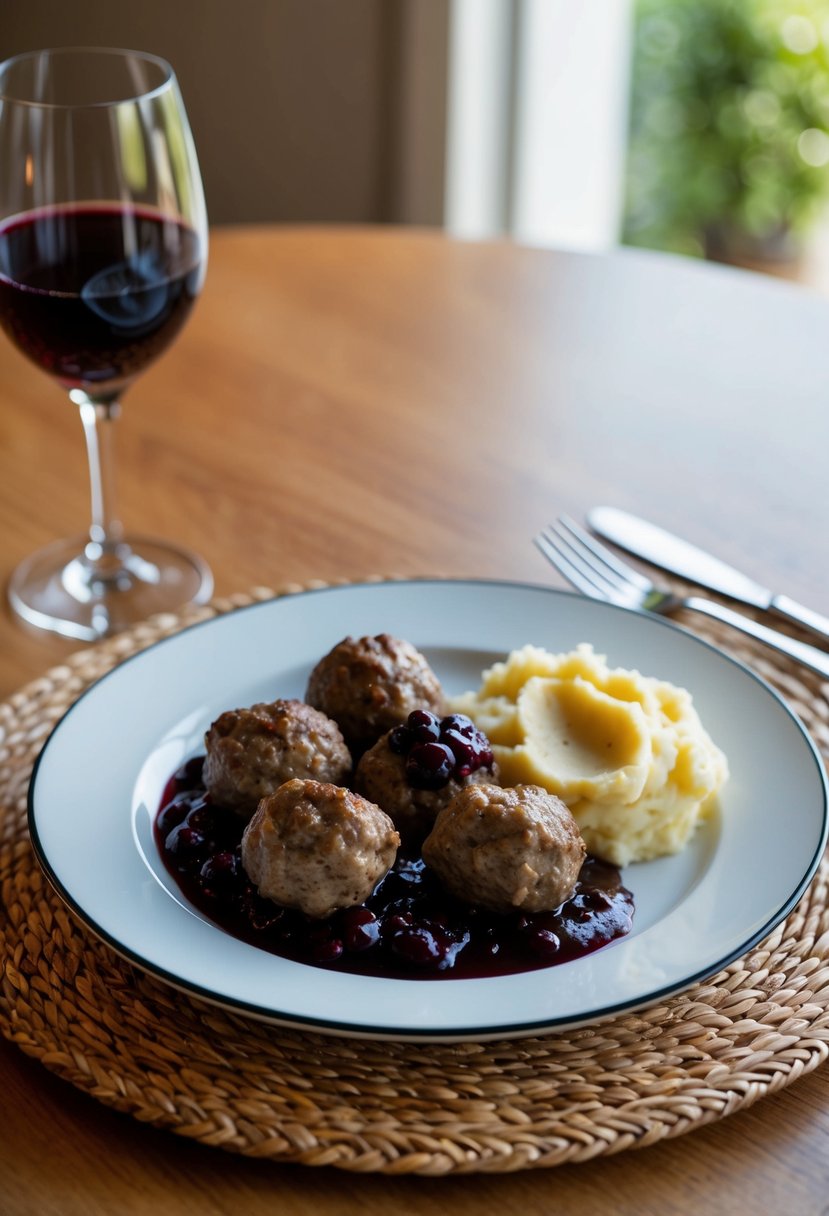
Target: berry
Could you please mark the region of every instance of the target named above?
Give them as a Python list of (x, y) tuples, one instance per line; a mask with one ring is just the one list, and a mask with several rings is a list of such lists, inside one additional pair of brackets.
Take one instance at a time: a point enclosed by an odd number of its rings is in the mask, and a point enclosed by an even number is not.
[(401, 931), (409, 929), (412, 926), (413, 920), (411, 913), (396, 913), (385, 916), (382, 926), (382, 930), (384, 937), (390, 937)]
[(574, 900), (574, 905), (575, 909), (572, 918), (573, 922), (579, 924), (588, 924), (592, 918), (592, 914), (590, 908), (581, 904), (577, 904)]
[(437, 789), (446, 784), (452, 776), (455, 766), (455, 757), (450, 748), (444, 744), (438, 742), (416, 743), (411, 749), (406, 760), (406, 774), (410, 784), (415, 788), (426, 789)]
[(441, 733), (448, 730), (453, 730), (464, 736), (471, 738), (475, 733), (479, 733), (473, 722), (468, 716), (461, 714), (451, 714), (444, 717), (441, 721)]
[(455, 776), (461, 779), (468, 776), (482, 767), (493, 765), (493, 756), (489, 742), (485, 735), (464, 715), (454, 714), (442, 719), (440, 740), (452, 749), (456, 762)]
[(207, 843), (205, 835), (198, 828), (189, 826), (185, 823), (173, 829), (166, 838), (165, 845), (166, 849), (180, 862), (187, 862), (198, 858), (205, 848)]
[(205, 755), (194, 757), (184, 763), (174, 774), (174, 779), (181, 789), (194, 789), (200, 786), (202, 782), (202, 773), (205, 760)]
[(193, 805), (187, 816), (185, 821), (188, 827), (195, 829), (205, 834), (213, 833), (216, 826), (216, 815), (204, 802), (200, 801)]
[(238, 881), (242, 873), (241, 862), (238, 853), (227, 851), (221, 851), (210, 856), (201, 867), (200, 874), (201, 883), (205, 892), (215, 897), (227, 894), (231, 894), (238, 885)]
[(344, 949), (343, 942), (336, 938), (329, 938), (313, 945), (310, 954), (313, 961), (319, 963), (323, 963), (334, 962), (342, 956)]
[(160, 835), (165, 838), (184, 821), (190, 809), (190, 803), (184, 800), (178, 799), (166, 805), (158, 815), (158, 830)]
[(441, 724), (436, 715), (426, 710), (415, 710), (409, 714), (406, 725), (414, 742), (422, 743), (435, 742), (439, 739), (441, 732)]
[(558, 935), (550, 929), (544, 928), (535, 928), (527, 932), (525, 940), (528, 948), (533, 954), (543, 958), (552, 958), (559, 952), (561, 943)]
[(449, 943), (443, 934), (422, 926), (414, 926), (396, 931), (391, 940), (391, 946), (393, 951), (408, 962), (418, 966), (432, 966), (439, 967), (447, 960)]
[(351, 952), (359, 952), (369, 949), (379, 941), (380, 935), (380, 925), (374, 914), (368, 909), (364, 907), (355, 907), (346, 910), (342, 916), (343, 941), (345, 948)]
[(597, 889), (587, 889), (582, 892), (580, 897), (583, 907), (597, 913), (606, 912), (610, 910), (613, 905), (613, 901), (611, 897), (607, 892)]
[(408, 751), (413, 741), (411, 733), (406, 726), (401, 725), (392, 729), (388, 738), (388, 744), (391, 751), (396, 754), (405, 755)]
[(461, 777), (467, 776), (478, 767), (479, 753), (472, 740), (468, 737), (462, 734), (455, 728), (443, 729), (439, 740), (451, 749), (456, 762), (456, 774)]

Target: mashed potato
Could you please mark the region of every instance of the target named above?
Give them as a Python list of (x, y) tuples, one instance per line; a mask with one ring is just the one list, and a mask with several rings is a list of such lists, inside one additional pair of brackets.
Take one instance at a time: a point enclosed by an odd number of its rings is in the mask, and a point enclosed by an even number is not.
[(613, 669), (587, 643), (570, 653), (555, 655), (530, 644), (484, 672), (480, 689), (452, 699), (451, 710), (468, 714), (488, 736), (500, 767), (502, 785), (539, 784), (568, 804), (591, 853), (620, 865), (677, 852), (686, 844), (728, 776), (727, 760), (705, 732), (688, 691), (635, 671)]

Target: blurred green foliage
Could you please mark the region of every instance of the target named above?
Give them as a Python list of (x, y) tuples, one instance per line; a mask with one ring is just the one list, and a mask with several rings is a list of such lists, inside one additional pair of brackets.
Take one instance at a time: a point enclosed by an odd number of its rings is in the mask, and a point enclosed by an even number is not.
[(780, 245), (807, 232), (829, 201), (829, 0), (637, 0), (635, 26), (625, 213), (622, 238), (626, 243), (698, 255), (723, 256), (723, 250)]

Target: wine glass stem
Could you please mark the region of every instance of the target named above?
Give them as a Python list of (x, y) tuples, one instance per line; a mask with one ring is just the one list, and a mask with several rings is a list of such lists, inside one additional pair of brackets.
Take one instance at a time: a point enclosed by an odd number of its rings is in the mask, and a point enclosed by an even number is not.
[(86, 556), (101, 575), (111, 574), (123, 566), (123, 529), (116, 513), (114, 431), (121, 410), (118, 400), (96, 400), (77, 388), (70, 393), (72, 400), (78, 405), (85, 436), (89, 469), (91, 500), (91, 521)]

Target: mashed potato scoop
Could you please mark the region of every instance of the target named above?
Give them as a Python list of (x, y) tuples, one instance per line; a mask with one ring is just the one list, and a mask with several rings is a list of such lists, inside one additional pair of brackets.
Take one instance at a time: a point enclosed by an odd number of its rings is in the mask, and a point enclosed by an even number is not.
[(532, 676), (520, 691), (517, 705), (519, 722), (525, 741), (514, 749), (513, 762), (517, 760), (521, 779), (533, 781), (559, 796), (591, 799), (597, 802), (633, 802), (642, 794), (648, 777), (652, 755), (650, 732), (641, 704), (617, 700), (580, 676), (570, 680)]
[(585, 642), (569, 653), (554, 654), (528, 644), (483, 673), (480, 689), (452, 699), (452, 709), (469, 715), (489, 736), (504, 785), (537, 784), (559, 797), (569, 807), (592, 854), (618, 865), (675, 853), (684, 847), (711, 806), (729, 773), (726, 758), (704, 729), (689, 691), (637, 671), (611, 667)]

